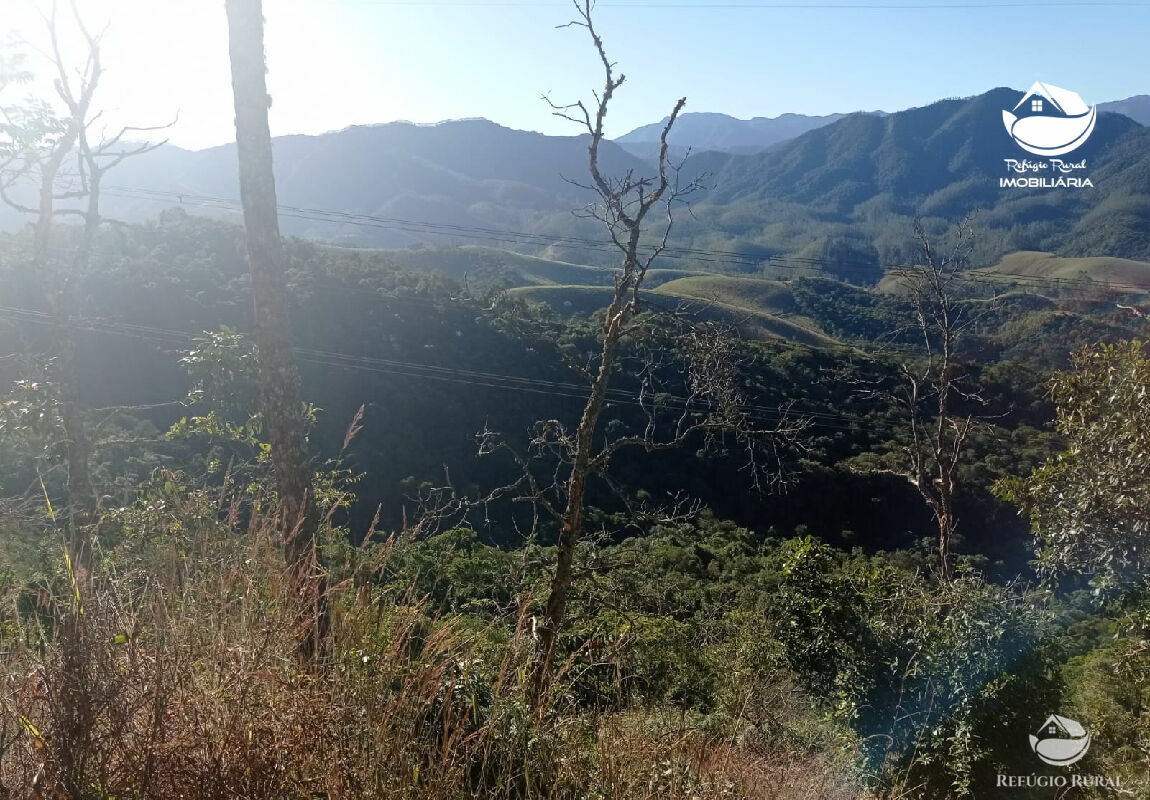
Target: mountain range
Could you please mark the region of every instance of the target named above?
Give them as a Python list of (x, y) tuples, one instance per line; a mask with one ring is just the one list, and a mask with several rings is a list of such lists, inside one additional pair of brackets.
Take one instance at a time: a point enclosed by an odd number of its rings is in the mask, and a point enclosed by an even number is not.
[(1038, 160), (1014, 145), (1002, 125), (1002, 109), (1010, 109), (1018, 100), (1018, 91), (1002, 87), (971, 98), (947, 100), (885, 116), (854, 114), (753, 155), (701, 153), (695, 163), (710, 173), (712, 190), (696, 204), (682, 231), (696, 247), (709, 246), (794, 256), (899, 263), (912, 256), (907, 237), (915, 218), (933, 219), (940, 228), (976, 211), (988, 261), (1015, 250), (1055, 250), (1066, 256), (1106, 255), (1145, 259), (1150, 253), (1150, 130), (1121, 114), (1100, 111), (1092, 137), (1072, 154), (1074, 162), (1086, 162), (1078, 177), (1090, 177), (1092, 188), (1002, 188), (999, 180), (1008, 176), (1006, 158)]
[[(732, 153), (749, 153), (758, 152), (780, 142), (794, 138), (808, 131), (834, 123), (848, 115), (839, 113), (822, 116), (812, 116), (790, 113), (771, 118), (757, 117), (745, 120), (719, 113), (689, 112), (680, 116), (667, 140), (678, 154), (689, 148), (696, 151), (711, 150)], [(661, 133), (667, 122), (665, 118), (659, 122), (641, 126), (617, 138), (615, 142), (634, 155), (647, 159), (657, 156)], [(881, 115), (885, 112), (872, 112)]]
[[(907, 257), (913, 218), (922, 217), (939, 229), (976, 210), (989, 261), (1015, 250), (1051, 251), (1064, 255), (1150, 258), (1150, 131), (1125, 115), (1103, 111), (1091, 139), (1072, 156), (1086, 161), (1093, 189), (1000, 188), (1005, 159), (1026, 157), (1004, 131), (1000, 112), (1016, 103), (1018, 91), (1001, 87), (971, 98), (944, 100), (925, 107), (884, 114), (849, 114), (754, 153), (695, 151), (681, 168), (684, 178), (703, 176), (704, 189), (691, 198), (691, 213), (677, 217), (674, 245), (704, 250), (716, 270), (737, 272), (758, 271), (783, 260), (847, 265), (900, 263)], [(464, 120), (428, 126), (399, 123), (354, 127), (317, 136), (283, 136), (273, 142), (284, 232), (350, 245), (401, 247), (422, 243), (484, 243), (581, 264), (606, 264), (614, 257), (598, 224), (572, 213), (595, 197), (585, 186), (587, 137), (555, 137), (509, 129), (484, 120)], [(167, 146), (121, 165), (106, 180), (105, 213), (128, 221), (152, 218), (168, 207), (238, 219), (234, 145), (194, 151)], [(603, 142), (600, 165), (607, 174), (650, 173), (651, 166), (616, 142)], [(1136, 116), (1148, 98), (1130, 98), (1123, 107)], [(670, 259), (666, 267), (688, 266)]]
[(1107, 102), (1098, 104), (1099, 111), (1107, 111), (1122, 114), (1144, 126), (1150, 125), (1150, 95), (1143, 94), (1133, 96), (1122, 100)]
[[(681, 115), (669, 137), (669, 142), (679, 153), (689, 148), (695, 151), (710, 150), (732, 153), (751, 153), (758, 152), (812, 130), (834, 123), (848, 115), (844, 112), (820, 116), (786, 113), (776, 117), (756, 117), (749, 119), (741, 119), (721, 113), (689, 112)], [(667, 121), (666, 117), (659, 122), (641, 126), (614, 140), (633, 154), (649, 159), (656, 155), (661, 132)], [(1098, 104), (1098, 110), (1123, 114), (1142, 125), (1150, 125), (1150, 95), (1137, 95), (1126, 99)], [(888, 115), (884, 111), (854, 112), (865, 113), (880, 117)]]

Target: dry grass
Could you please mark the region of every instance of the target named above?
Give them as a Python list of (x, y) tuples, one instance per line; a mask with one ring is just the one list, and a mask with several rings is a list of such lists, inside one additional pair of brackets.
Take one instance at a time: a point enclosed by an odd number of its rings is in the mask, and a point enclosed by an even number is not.
[(178, 568), (105, 576), (79, 602), (67, 581), (35, 606), (10, 615), (3, 636), (4, 685), (0, 694), (0, 797), (85, 799), (350, 798), (733, 798), (789, 800), (848, 800), (859, 797), (857, 786), (818, 755), (773, 748), (769, 742), (735, 745), (650, 712), (599, 716), (572, 714), (536, 721), (525, 711), (520, 684), (528, 651), (523, 622), (498, 637), (458, 618), (428, 618), (416, 598), (387, 598), (371, 587), (348, 584), (334, 597), (331, 658), (320, 669), (301, 669), (296, 660), (296, 620), (274, 549), (261, 538), (232, 537), (194, 546)]
[(865, 796), (840, 764), (836, 764), (824, 754), (788, 748), (761, 736), (738, 744), (691, 726), (675, 725), (675, 719), (646, 715), (620, 715), (602, 721), (599, 730), (599, 753), (596, 776), (602, 797), (641, 800), (692, 800), (696, 798), (728, 798), (740, 800), (860, 800)]

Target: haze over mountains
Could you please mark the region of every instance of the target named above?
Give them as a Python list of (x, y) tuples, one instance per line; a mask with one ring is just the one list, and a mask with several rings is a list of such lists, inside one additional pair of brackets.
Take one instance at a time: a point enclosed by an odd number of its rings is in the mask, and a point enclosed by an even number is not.
[(1142, 125), (1150, 125), (1150, 95), (1143, 94), (1133, 96), (1122, 100), (1100, 103), (1098, 107), (1100, 111), (1109, 111), (1125, 115)]
[[(1102, 111), (1091, 139), (1073, 157), (1086, 160), (1094, 189), (1001, 189), (1005, 158), (1024, 156), (1002, 129), (1001, 111), (1017, 102), (1017, 90), (1000, 88), (972, 98), (948, 100), (891, 114), (853, 114), (831, 119), (791, 115), (764, 122), (815, 127), (752, 153), (696, 149), (682, 169), (685, 179), (705, 174), (705, 190), (691, 198), (692, 213), (678, 216), (675, 245), (710, 250), (717, 269), (754, 272), (773, 260), (801, 258), (856, 265), (899, 263), (906, 253), (913, 217), (927, 217), (941, 227), (977, 209), (989, 260), (1013, 250), (1050, 250), (1065, 254), (1150, 258), (1150, 131), (1127, 116)], [(598, 225), (570, 213), (593, 197), (585, 187), (586, 137), (553, 137), (505, 128), (485, 120), (463, 120), (427, 126), (402, 123), (354, 127), (317, 136), (286, 136), (275, 139), (277, 186), (285, 232), (354, 245), (397, 247), (421, 242), (490, 244), (579, 263), (604, 263), (612, 257), (610, 250), (588, 244), (603, 241)], [(236, 200), (235, 146), (226, 145), (196, 152), (169, 146), (123, 165), (107, 180), (106, 214), (129, 221), (151, 218), (167, 207), (182, 205), (190, 212), (234, 216), (235, 205), (202, 200), (206, 197)], [(706, 114), (683, 117), (683, 136), (708, 134), (731, 148), (744, 148), (748, 139), (732, 129), (730, 117)], [(606, 142), (601, 149), (601, 165), (607, 173), (650, 172), (651, 166), (618, 142)], [(1144, 120), (1150, 97), (1142, 96), (1101, 107), (1121, 108)], [(766, 124), (750, 120), (746, 131)]]
[[(811, 130), (836, 122), (848, 115), (840, 113), (821, 116), (786, 113), (776, 117), (756, 117), (745, 120), (719, 113), (689, 112), (680, 116), (669, 137), (669, 144), (680, 153), (689, 147), (694, 150), (713, 150), (732, 153), (750, 153), (757, 152)], [(657, 156), (661, 133), (667, 122), (666, 118), (658, 122), (639, 127), (614, 140), (631, 154), (650, 159)], [(881, 115), (885, 112), (872, 112)]]
[[(843, 113), (815, 116), (787, 113), (774, 117), (756, 117), (749, 119), (740, 119), (726, 114), (705, 112), (689, 112), (681, 115), (669, 138), (669, 143), (680, 151), (690, 148), (696, 151), (711, 150), (733, 153), (751, 153), (758, 152), (807, 132), (836, 122), (849, 114)], [(659, 122), (641, 126), (614, 140), (632, 153), (648, 159), (657, 155), (657, 145), (667, 117)], [(1098, 104), (1098, 110), (1124, 114), (1142, 125), (1150, 125), (1150, 95), (1137, 95), (1126, 99)], [(851, 112), (882, 116), (888, 115), (883, 111)]]

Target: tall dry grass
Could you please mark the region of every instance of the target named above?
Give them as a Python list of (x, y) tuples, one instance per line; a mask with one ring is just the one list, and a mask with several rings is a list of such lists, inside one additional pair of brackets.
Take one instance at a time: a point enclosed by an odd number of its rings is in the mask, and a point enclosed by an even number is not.
[(317, 669), (301, 669), (296, 654), (298, 620), (276, 550), (258, 530), (246, 535), (209, 530), (147, 565), (108, 571), (81, 595), (67, 578), (25, 595), (4, 620), (0, 701), (0, 797), (138, 800), (457, 798), (619, 798), (623, 800), (722, 798), (789, 800), (853, 800), (861, 795), (851, 777), (819, 755), (771, 745), (768, 739), (738, 743), (686, 726), (676, 716), (637, 711), (606, 716), (571, 711), (536, 720), (528, 713), (521, 687), (531, 645), (523, 615), (495, 631), (468, 618), (428, 615), (417, 597), (386, 595), (368, 583), (343, 582), (332, 598), (332, 638), (329, 661)]

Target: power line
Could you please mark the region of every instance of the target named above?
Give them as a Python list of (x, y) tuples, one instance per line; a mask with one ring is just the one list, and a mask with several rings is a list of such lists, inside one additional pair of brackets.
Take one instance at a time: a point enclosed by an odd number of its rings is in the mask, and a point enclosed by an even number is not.
[[(613, 243), (582, 237), (542, 234), (522, 231), (397, 218), (353, 212), (279, 204), (277, 208), (283, 217), (357, 226), (537, 246), (562, 246), (590, 252), (618, 252)], [(732, 266), (814, 272), (816, 267), (831, 267), (840, 272), (858, 272), (871, 275), (877, 270), (887, 273), (918, 269), (914, 264), (879, 265), (872, 263), (848, 262), (805, 256), (760, 256), (723, 250), (677, 247), (666, 247), (660, 253), (661, 258), (688, 259), (695, 262), (728, 264)], [(239, 212), (240, 204), (237, 200), (201, 194), (127, 186), (108, 185), (103, 192), (108, 196), (157, 202), (167, 202)], [(1078, 279), (1037, 276), (999, 271), (970, 271), (985, 276), (988, 282), (1002, 277), (1034, 285), (1065, 286), (1082, 286)], [(1109, 283), (1114, 288), (1150, 292), (1150, 286)]]
[[(284, 217), (329, 223), (533, 246), (559, 246), (587, 252), (617, 252), (616, 246), (603, 240), (425, 221), (281, 204), (277, 207)], [(667, 247), (660, 253), (660, 258), (743, 267), (814, 273), (810, 278), (822, 275), (821, 267), (829, 267), (838, 272), (853, 272), (870, 276), (877, 270), (886, 275), (911, 274), (921, 266), (912, 264), (879, 265), (871, 263), (848, 262), (805, 256), (770, 256), (766, 258), (720, 250), (693, 248)], [(1119, 292), (1150, 292), (1150, 285), (1125, 282), (1104, 282), (1047, 276), (1037, 276), (991, 269), (981, 269), (964, 272), (960, 279), (969, 283), (997, 287), (1012, 283), (1036, 287), (1089, 289)], [(239, 212), (239, 201), (214, 196), (139, 187), (109, 185), (103, 193), (109, 196), (153, 202), (167, 202)]]
[[(449, 224), (314, 208), (280, 205), (281, 215), (291, 218), (387, 229), (545, 246), (556, 245), (600, 252), (616, 252), (614, 244), (583, 237), (561, 236), (483, 227)], [(840, 271), (874, 273), (876, 269), (886, 274), (916, 270), (919, 265), (907, 264), (881, 265), (834, 261), (815, 257), (791, 256), (759, 258), (753, 255), (711, 249), (668, 247), (661, 252), (660, 257), (761, 268), (769, 268), (796, 271), (815, 271), (815, 267), (831, 267)], [(1076, 278), (1038, 276), (982, 268), (963, 274), (969, 282), (989, 285), (1013, 282), (1054, 287), (1084, 287), (1134, 291), (1150, 291), (1150, 285), (1113, 282), (1093, 282), (1086, 284)], [(239, 211), (239, 202), (224, 198), (137, 187), (108, 186), (110, 196), (161, 202), (175, 200), (181, 203)]]
[[(297, 358), (304, 363), (378, 373), (399, 375), (489, 388), (548, 395), (585, 401), (589, 388), (577, 384), (491, 372), (485, 372), (305, 348), (295, 348)], [(198, 334), (131, 323), (93, 320), (72, 320), (67, 324), (74, 330), (132, 338), (153, 339), (169, 345), (185, 345), (196, 339)], [(0, 317), (15, 322), (43, 325), (55, 324), (53, 318), (45, 312), (17, 307), (0, 307)], [(829, 412), (812, 411), (794, 415), (813, 418), (819, 426), (843, 430), (853, 429), (853, 425), (833, 425), (837, 422), (858, 423), (857, 417)], [(778, 408), (743, 403), (738, 409), (763, 422), (777, 422), (787, 418)], [(642, 407), (648, 407), (624, 390), (610, 390), (609, 403)], [(671, 402), (686, 403), (688, 398), (666, 394), (665, 398)]]
[[(478, 226), (431, 222), (353, 212), (278, 204), (277, 209), (283, 217), (365, 227), (537, 246), (562, 246), (592, 252), (617, 252), (617, 246), (601, 239), (536, 233)], [(661, 251), (660, 257), (755, 268), (766, 266), (776, 269), (814, 271), (816, 266), (831, 266), (840, 271), (859, 271), (870, 275), (877, 269), (893, 270), (913, 265), (895, 265), (884, 268), (876, 264), (864, 264), (798, 256), (785, 256), (786, 263), (781, 263), (778, 256), (763, 257), (722, 250), (668, 246)], [(109, 196), (155, 202), (169, 202), (237, 212), (241, 210), (239, 202), (233, 199), (195, 193), (108, 184), (103, 193)], [(65, 177), (80, 177), (71, 173), (60, 173)]]

